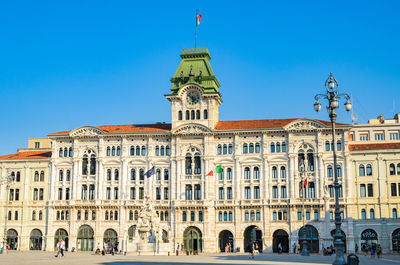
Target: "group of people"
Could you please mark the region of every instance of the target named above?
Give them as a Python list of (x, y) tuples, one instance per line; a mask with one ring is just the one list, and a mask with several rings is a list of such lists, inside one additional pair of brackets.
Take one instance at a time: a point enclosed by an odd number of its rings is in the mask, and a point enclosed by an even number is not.
[(232, 246), (231, 242), (228, 242), (225, 247), (225, 253), (232, 253)]
[[(361, 249), (364, 254), (365, 257), (368, 253), (369, 252), (371, 256), (371, 258), (375, 258), (375, 254), (377, 258), (381, 258), (382, 256), (382, 248), (380, 244), (373, 244), (370, 246), (369, 246), (366, 244), (362, 244)], [(356, 243), (356, 254), (358, 251), (358, 247)]]
[(258, 243), (255, 241), (250, 241), (248, 246), (249, 250), (249, 259), (254, 259), (254, 254), (258, 254), (260, 253), (260, 249)]
[(110, 241), (108, 241), (103, 243), (103, 248), (104, 249), (100, 250), (100, 243), (98, 243), (95, 253), (95, 254), (100, 255), (100, 254), (102, 255), (109, 254), (113, 255), (118, 252), (118, 244), (120, 243), (116, 242), (114, 243)]
[(176, 253), (176, 256), (178, 256), (178, 255), (183, 253), (183, 244), (178, 242), (176, 245), (175, 249)]
[(61, 253), (61, 257), (64, 257), (65, 243), (66, 242), (62, 239), (60, 239), (58, 243), (57, 241), (56, 249), (56, 253), (55, 257), (58, 257)]
[(326, 249), (323, 243), (322, 245), (322, 249), (323, 255), (331, 255), (335, 253), (336, 253), (336, 249), (332, 244), (328, 247)]

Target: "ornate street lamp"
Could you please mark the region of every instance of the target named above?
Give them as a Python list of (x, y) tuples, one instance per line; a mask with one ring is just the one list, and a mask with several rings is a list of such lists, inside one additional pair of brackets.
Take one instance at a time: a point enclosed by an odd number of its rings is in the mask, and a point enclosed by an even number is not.
[(14, 181), (14, 176), (10, 175), (8, 175), (8, 176), (0, 180), (0, 185), (6, 185), (6, 199), (5, 218), (4, 227), (3, 244), (3, 248), (1, 254), (7, 253), (7, 249), (6, 245), (7, 239), (7, 229), (8, 211), (8, 206), (9, 190), (10, 186)]
[(303, 232), (302, 251), (301, 255), (304, 256), (309, 256), (308, 245), (308, 243), (306, 239), (305, 218), (305, 213), (304, 215), (305, 208), (305, 204), (304, 206), (305, 200), (306, 199), (305, 196), (306, 196), (305, 191), (304, 180), (305, 182), (306, 172), (304, 162), (305, 161), (303, 161), (299, 168), (300, 176), (301, 174), (302, 196), (303, 197), (302, 204), (303, 208), (302, 212), (302, 216), (303, 226), (302, 225)]
[(327, 107), (332, 126), (332, 147), (334, 163), (334, 177), (335, 199), (335, 224), (336, 228), (334, 238), (334, 243), (336, 250), (336, 258), (332, 265), (343, 265), (347, 264), (347, 263), (344, 257), (344, 247), (343, 236), (341, 228), (342, 221), (341, 218), (341, 211), (339, 207), (339, 186), (337, 172), (337, 165), (335, 135), (335, 124), (337, 116), (335, 111), (339, 106), (339, 99), (345, 97), (346, 101), (344, 105), (347, 112), (352, 109), (352, 103), (349, 101), (351, 97), (347, 94), (338, 92), (338, 87), (339, 85), (337, 81), (331, 72), (325, 83), (326, 90), (325, 94), (317, 94), (315, 97), (314, 109), (318, 112), (321, 110), (321, 105), (318, 100), (321, 98), (327, 99), (329, 104)]

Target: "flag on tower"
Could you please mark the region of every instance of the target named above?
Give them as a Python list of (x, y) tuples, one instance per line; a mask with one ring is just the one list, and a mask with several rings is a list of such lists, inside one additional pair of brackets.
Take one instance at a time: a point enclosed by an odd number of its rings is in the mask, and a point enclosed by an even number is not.
[(215, 172), (216, 174), (220, 174), (222, 173), (222, 169), (221, 165), (217, 165), (215, 169), (211, 170), (206, 176), (214, 176)]
[(198, 27), (200, 25), (202, 16), (201, 14), (196, 14), (196, 27)]

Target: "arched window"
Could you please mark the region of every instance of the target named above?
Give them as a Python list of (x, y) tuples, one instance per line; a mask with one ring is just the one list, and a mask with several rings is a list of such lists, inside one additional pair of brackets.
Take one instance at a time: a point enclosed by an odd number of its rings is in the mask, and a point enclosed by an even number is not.
[(275, 151), (275, 144), (272, 142), (270, 146), (271, 153), (274, 153)]
[(165, 211), (165, 221), (169, 221), (168, 215), (168, 211)]
[(166, 149), (166, 155), (169, 156), (170, 156), (170, 148), (167, 144)]
[(224, 219), (223, 219), (225, 222), (229, 220), (228, 219), (227, 211), (224, 211)]
[(393, 164), (390, 164), (389, 169), (390, 175), (395, 175), (396, 173), (395, 164), (391, 163)]
[(160, 152), (159, 146), (157, 145), (155, 149), (155, 155), (158, 156), (159, 156)]
[(40, 180), (41, 182), (44, 181), (44, 171), (41, 171), (40, 174)]
[(158, 169), (156, 171), (156, 180), (158, 180), (158, 182), (161, 178), (161, 171), (162, 170)]
[(204, 110), (204, 113), (203, 117), (204, 119), (208, 119), (208, 111), (206, 110)]
[(105, 220), (108, 220), (109, 218), (108, 211), (106, 211), (105, 214)]
[(250, 179), (250, 168), (248, 167), (246, 167), (244, 171), (244, 175), (245, 179)]
[(260, 143), (256, 143), (255, 146), (255, 151), (256, 153), (260, 153)]
[(112, 149), (112, 156), (115, 156), (115, 146), (113, 146)]
[(366, 218), (366, 213), (365, 209), (362, 209), (361, 214), (362, 219), (365, 220)]
[(136, 180), (136, 170), (135, 169), (131, 169), (131, 180)]
[(146, 146), (142, 146), (141, 150), (142, 156), (146, 156)]
[(133, 156), (135, 155), (135, 148), (136, 147), (132, 146), (130, 148), (130, 155)]
[(394, 208), (392, 210), (392, 217), (393, 219), (397, 219), (397, 210), (398, 209)]
[(179, 111), (178, 114), (178, 120), (182, 120), (182, 111)]
[(282, 142), (282, 152), (286, 152), (286, 142)]
[(397, 165), (397, 175), (400, 175), (400, 163), (398, 164)]
[(111, 181), (112, 175), (111, 177), (112, 174), (111, 169), (108, 169), (107, 172), (107, 180), (110, 181)]
[(129, 220), (132, 221), (133, 219), (133, 213), (132, 209), (129, 213)]
[(119, 170), (117, 169), (115, 169), (114, 174), (114, 178), (117, 182), (119, 179)]
[(186, 174), (192, 174), (192, 158), (190, 153), (187, 153), (185, 159), (185, 168), (186, 170), (185, 169)]
[(64, 149), (64, 157), (68, 157), (68, 149), (66, 146)]
[(115, 211), (114, 214), (114, 220), (118, 220), (118, 211)]
[(272, 168), (272, 178), (277, 178), (278, 177), (277, 168), (278, 167), (274, 166)]
[(337, 143), (337, 151), (341, 151), (342, 147), (342, 145), (340, 140), (338, 140)]
[[(199, 221), (202, 222), (203, 220), (203, 212), (201, 211), (199, 211)], [(167, 211), (166, 214), (166, 221), (168, 221), (167, 218)]]
[(200, 119), (200, 110), (197, 110), (196, 113), (196, 119)]
[(254, 179), (259, 179), (260, 177), (260, 172), (258, 167), (254, 167), (253, 172)]
[(280, 152), (281, 151), (280, 147), (280, 143), (278, 141), (276, 144), (276, 152)]
[(359, 176), (365, 176), (365, 169), (364, 165), (361, 164), (359, 167)]
[(120, 156), (121, 154), (121, 149), (119, 145), (117, 148), (117, 156)]
[(282, 165), (280, 169), (281, 177), (282, 178), (286, 178), (286, 168), (283, 166)]
[(189, 120), (190, 118), (190, 113), (187, 109), (186, 111), (186, 120)]
[(140, 146), (136, 146), (136, 156), (140, 156)]
[(223, 146), (223, 154), (227, 154), (227, 146), (225, 143)]
[(186, 184), (185, 189), (185, 194), (186, 200), (192, 200), (193, 196), (192, 198), (192, 185), (188, 184)]
[[(33, 211), (32, 214), (32, 220), (36, 220), (36, 211)], [(11, 214), (10, 216), (11, 210), (9, 213), (9, 220), (11, 220)]]
[(63, 155), (63, 150), (61, 147), (59, 150), (59, 157), (62, 157)]
[(69, 157), (72, 157), (73, 156), (72, 147), (70, 147), (69, 150)]
[(164, 180), (168, 181), (169, 179), (169, 171), (170, 170), (166, 169), (164, 171)]
[(371, 164), (367, 164), (366, 168), (366, 172), (367, 176), (372, 176), (372, 168)]
[(165, 155), (165, 147), (163, 146), (161, 146), (160, 151), (160, 155), (163, 156)]
[(217, 154), (220, 155), (222, 154), (222, 147), (220, 143), (217, 148)]
[(244, 143), (243, 146), (243, 153), (246, 154), (248, 153), (248, 147), (247, 143)]
[(186, 211), (183, 211), (182, 216), (182, 221), (185, 222), (187, 221), (187, 215)]
[(39, 172), (37, 171), (35, 171), (34, 176), (34, 181), (37, 182), (39, 181)]
[(341, 178), (342, 176), (342, 169), (340, 165), (337, 165), (337, 167), (336, 174), (338, 178)]
[(233, 153), (233, 145), (231, 144), (229, 144), (228, 149), (228, 153), (231, 154)]
[(308, 170), (313, 171), (314, 171), (314, 155), (312, 150), (311, 149), (307, 151), (308, 166)]
[(91, 175), (95, 175), (96, 173), (96, 157), (93, 153), (90, 158), (90, 173)]
[(194, 156), (195, 162), (195, 172), (193, 173), (197, 174), (201, 174), (201, 160), (200, 153), (195, 153), (195, 158)]
[(78, 210), (77, 215), (77, 220), (81, 220), (81, 212), (82, 211)]
[(140, 169), (139, 172), (139, 180), (143, 181), (144, 179), (144, 169)]
[(231, 168), (227, 168), (227, 180), (231, 180), (232, 178), (232, 169)]
[(107, 156), (110, 156), (111, 154), (111, 150), (109, 146), (107, 148)]
[(59, 181), (63, 181), (63, 170), (59, 170)]
[(191, 120), (195, 120), (195, 112), (193, 109), (191, 112)]
[(135, 210), (134, 215), (134, 220), (138, 220), (139, 217), (138, 212), (139, 211)]
[(82, 167), (82, 175), (87, 175), (88, 171), (88, 156), (86, 155), (83, 156)]
[(249, 145), (249, 153), (254, 153), (254, 145), (255, 144), (251, 143)]
[(331, 165), (328, 165), (327, 168), (327, 176), (328, 178), (332, 178), (333, 176), (333, 169)]
[(273, 220), (276, 221), (277, 219), (277, 212), (275, 211), (273, 211)]
[(374, 213), (374, 209), (370, 209), (370, 219), (374, 219), (375, 218)]
[(109, 216), (110, 218), (108, 219), (113, 220), (114, 218), (114, 216), (113, 211), (110, 211)]
[(221, 223), (223, 219), (223, 214), (221, 210), (219, 213), (219, 218), (218, 219)]
[(325, 147), (326, 151), (330, 151), (330, 145), (329, 141), (326, 141), (325, 143)]

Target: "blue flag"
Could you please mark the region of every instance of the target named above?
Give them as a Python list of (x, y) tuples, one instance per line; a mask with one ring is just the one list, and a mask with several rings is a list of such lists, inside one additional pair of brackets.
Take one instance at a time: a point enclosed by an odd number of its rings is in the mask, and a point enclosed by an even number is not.
[(143, 175), (146, 176), (148, 178), (149, 178), (153, 175), (155, 174), (155, 167), (154, 166)]

